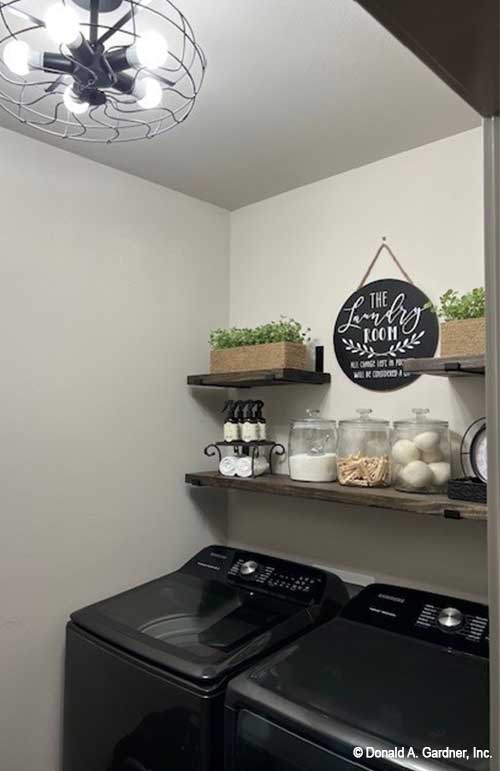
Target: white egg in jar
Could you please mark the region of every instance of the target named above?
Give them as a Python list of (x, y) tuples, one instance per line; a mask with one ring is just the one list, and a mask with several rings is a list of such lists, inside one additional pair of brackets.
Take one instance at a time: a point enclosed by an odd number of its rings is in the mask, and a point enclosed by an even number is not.
[(444, 490), (447, 482), (450, 477), (450, 452), (449, 429), (447, 422), (428, 418), (429, 409), (417, 408), (413, 410), (414, 418), (394, 422), (394, 426), (392, 442), (392, 456), (394, 464), (401, 464), (402, 468), (394, 482), (398, 489), (409, 492), (432, 493)]
[(426, 463), (430, 464), (437, 463), (443, 460), (443, 455), (440, 447), (435, 447), (435, 448), (422, 452), (422, 460)]
[(405, 466), (412, 461), (419, 460), (421, 456), (420, 450), (417, 447), (413, 441), (406, 439), (400, 439), (393, 444), (392, 451), (392, 457), (394, 462), (403, 466)]
[(433, 484), (434, 477), (429, 465), (419, 460), (414, 460), (404, 467), (400, 473), (400, 480), (414, 490), (419, 490), (423, 488), (429, 487)]
[(440, 437), (438, 433), (434, 431), (426, 431), (419, 434), (415, 437), (414, 442), (418, 449), (422, 451), (429, 451), (434, 449), (438, 447), (440, 443)]
[(451, 477), (451, 467), (449, 463), (443, 462), (439, 462), (435, 463), (431, 463), (429, 466), (434, 478), (434, 483), (436, 487), (440, 488), (444, 488)]

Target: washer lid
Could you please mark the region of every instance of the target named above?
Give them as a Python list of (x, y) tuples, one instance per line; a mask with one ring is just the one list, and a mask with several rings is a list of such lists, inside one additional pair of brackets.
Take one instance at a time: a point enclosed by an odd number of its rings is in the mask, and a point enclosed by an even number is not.
[[(178, 571), (73, 613), (71, 618), (79, 626), (124, 650), (158, 664), (192, 680), (211, 683), (222, 679), (253, 657), (283, 642), (303, 629), (313, 625), (321, 605), (327, 579), (320, 570), (223, 547), (207, 547)], [(280, 579), (285, 568), (293, 573), (290, 586)], [(329, 598), (331, 603), (340, 597), (340, 581), (336, 578), (336, 594)]]
[[(286, 728), (327, 746), (351, 759), (354, 746), (375, 747), (413, 747), (418, 754), (424, 747), (468, 749), (470, 758), (417, 761), (417, 767), (427, 768), (444, 763), (460, 768), (487, 769), (488, 760), (473, 758), (473, 747), (483, 750), (489, 748), (488, 660), (423, 638), (389, 630), (387, 624), (374, 625), (353, 619), (367, 602), (373, 608), (377, 588), (389, 596), (391, 587), (372, 586), (366, 589), (345, 608), (343, 615), (311, 632), (292, 647), (252, 671), (250, 677), (243, 675), (230, 686), (229, 702), (251, 704), (255, 712), (267, 714)], [(451, 605), (452, 599), (440, 597), (443, 606)], [(402, 760), (394, 759), (397, 766)]]
[(76, 624), (119, 646), (194, 679), (216, 679), (244, 657), (250, 656), (253, 642), (265, 633), (270, 634), (272, 629), (292, 613), (297, 613), (301, 610), (284, 602), (257, 598), (250, 592), (245, 592), (218, 581), (177, 573), (147, 584), (73, 614), (72, 619)]

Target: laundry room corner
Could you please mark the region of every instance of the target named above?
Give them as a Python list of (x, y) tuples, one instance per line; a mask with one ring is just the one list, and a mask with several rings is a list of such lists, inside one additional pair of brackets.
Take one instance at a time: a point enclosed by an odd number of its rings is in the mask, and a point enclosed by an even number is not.
[[(339, 305), (358, 284), (384, 236), (405, 269), (434, 302), (452, 285), (462, 290), (484, 284), (482, 133), (479, 127), (288, 192), (231, 212), (231, 325), (246, 326), (283, 314), (293, 316), (312, 329), (312, 344), (324, 345), (325, 369), (333, 375), (332, 387), (296, 386), (285, 393), (280, 389), (259, 389), (254, 398), (266, 399), (270, 435), (287, 445), (290, 421), (305, 416), (307, 409), (319, 409), (322, 414), (346, 418), (354, 416), (357, 408), (372, 408), (374, 417), (403, 419), (423, 403), (436, 414), (445, 409), (457, 438), (485, 411), (484, 390), (472, 380), (422, 377), (407, 388), (386, 392), (367, 391), (355, 386), (340, 369), (331, 339)], [(263, 546), (336, 568), (359, 571), (364, 563), (370, 576), (412, 583), (447, 592), (459, 592), (483, 601), (487, 595), (486, 531), (482, 523), (445, 521), (360, 507), (335, 507), (323, 502), (234, 493), (230, 497), (229, 542), (246, 548)], [(381, 255), (368, 280), (388, 275), (398, 277), (399, 271), (386, 255)], [(277, 470), (288, 469), (285, 461)]]

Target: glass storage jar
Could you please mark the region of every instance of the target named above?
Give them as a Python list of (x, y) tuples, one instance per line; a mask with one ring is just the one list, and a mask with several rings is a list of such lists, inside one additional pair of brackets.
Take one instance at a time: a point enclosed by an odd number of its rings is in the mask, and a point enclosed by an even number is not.
[(321, 419), (318, 410), (306, 410), (307, 418), (292, 421), (290, 430), (288, 451), (290, 476), (292, 480), (311, 482), (333, 482), (336, 478), (336, 466), (337, 432), (335, 420)]
[(436, 493), (446, 491), (451, 474), (451, 462), (450, 438), (448, 422), (428, 419), (429, 409), (413, 409), (415, 419), (395, 422), (392, 443), (391, 453), (393, 469), (393, 483), (396, 488), (405, 492)]
[(370, 417), (372, 411), (368, 409), (358, 409), (359, 418), (339, 421), (339, 439), (337, 464), (338, 468), (338, 481), (343, 485), (362, 487), (385, 487), (391, 485), (390, 440), (390, 421), (374, 419)]

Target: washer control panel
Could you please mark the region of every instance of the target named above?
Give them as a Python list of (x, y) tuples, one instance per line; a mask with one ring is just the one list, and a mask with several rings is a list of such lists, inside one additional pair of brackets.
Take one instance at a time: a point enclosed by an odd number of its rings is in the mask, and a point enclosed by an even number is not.
[(422, 629), (437, 629), (448, 634), (458, 635), (473, 643), (479, 643), (487, 637), (488, 619), (486, 615), (467, 612), (466, 608), (461, 609), (454, 606), (443, 607), (434, 603), (426, 603), (422, 609), (416, 621), (416, 626)]
[(367, 587), (348, 604), (341, 614), (346, 618), (397, 633), (425, 640), (452, 650), (488, 657), (489, 643), (488, 608), (484, 605), (463, 600), (406, 588), (377, 584)]
[(465, 616), (459, 609), (450, 607), (451, 608), (445, 608), (441, 610), (437, 618), (438, 623), (441, 627), (450, 631), (456, 630), (464, 624)]
[(320, 600), (324, 592), (326, 580), (323, 572), (312, 567), (302, 565), (261, 555), (250, 555), (246, 552), (236, 552), (228, 572), (228, 577), (231, 581), (249, 588), (261, 589), (270, 594), (307, 603)]
[(248, 576), (253, 574), (257, 572), (259, 568), (259, 566), (257, 562), (253, 560), (249, 560), (242, 563), (239, 569), (239, 573), (244, 576)]

